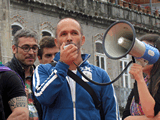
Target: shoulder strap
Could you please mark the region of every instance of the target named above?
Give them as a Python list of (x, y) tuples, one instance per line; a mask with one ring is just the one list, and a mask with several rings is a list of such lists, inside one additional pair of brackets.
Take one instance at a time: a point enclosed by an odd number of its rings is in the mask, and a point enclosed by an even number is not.
[(0, 72), (3, 71), (10, 71), (12, 70), (8, 67), (4, 66), (0, 66)]
[(68, 69), (67, 75), (69, 76), (74, 80), (86, 90), (91, 96), (97, 109), (99, 109), (100, 105), (100, 101), (99, 101), (97, 96), (95, 92), (91, 87), (90, 85), (89, 85), (85, 82), (78, 76), (72, 72), (72, 71)]
[[(99, 101), (97, 96), (95, 92), (90, 85), (89, 85), (85, 82), (78, 76), (70, 70), (68, 69), (67, 75), (69, 76), (80, 85), (90, 94), (92, 98), (97, 109), (99, 109), (101, 104), (100, 105), (100, 101)], [(56, 64), (57, 63), (54, 62), (50, 63), (52, 66), (55, 66)]]

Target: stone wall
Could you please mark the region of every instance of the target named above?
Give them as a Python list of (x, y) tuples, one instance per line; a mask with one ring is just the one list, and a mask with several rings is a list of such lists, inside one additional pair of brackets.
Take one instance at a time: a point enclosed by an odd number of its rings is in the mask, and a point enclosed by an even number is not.
[[(119, 0), (118, 4), (115, 4), (115, 0), (108, 0), (108, 2), (102, 2), (95, 0), (28, 0), (28, 2), (27, 3), (31, 5), (32, 4), (36, 4), (45, 8), (48, 9), (55, 7), (64, 11), (65, 12), (67, 12), (79, 14), (83, 15), (83, 16), (91, 18), (93, 21), (98, 22), (113, 21), (121, 19), (123, 19), (127, 20), (135, 25), (135, 27), (137, 27), (141, 29), (146, 30), (153, 32), (160, 32), (160, 19), (158, 14), (156, 12), (155, 16), (150, 14), (150, 12), (146, 12), (149, 10), (145, 10), (139, 6), (137, 6), (127, 3), (121, 3), (121, 1)], [(17, 1), (19, 0), (10, 0), (13, 1)], [(27, 0), (23, 0), (23, 1), (27, 1)], [(18, 1), (20, 2), (22, 2), (22, 1)]]

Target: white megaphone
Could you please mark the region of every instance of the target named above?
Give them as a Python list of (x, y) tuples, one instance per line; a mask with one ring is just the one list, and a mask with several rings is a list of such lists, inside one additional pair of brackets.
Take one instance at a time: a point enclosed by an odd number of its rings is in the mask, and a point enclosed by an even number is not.
[(132, 55), (133, 56), (137, 59), (144, 59), (147, 63), (148, 64), (154, 64), (159, 58), (160, 54), (158, 49), (147, 44), (143, 42), (142, 42), (136, 38), (136, 35), (134, 27), (128, 21), (122, 20), (118, 20), (120, 21), (115, 22), (109, 26), (107, 30), (104, 35), (103, 40), (103, 49), (106, 56), (112, 59), (119, 59), (126, 56), (128, 54)]

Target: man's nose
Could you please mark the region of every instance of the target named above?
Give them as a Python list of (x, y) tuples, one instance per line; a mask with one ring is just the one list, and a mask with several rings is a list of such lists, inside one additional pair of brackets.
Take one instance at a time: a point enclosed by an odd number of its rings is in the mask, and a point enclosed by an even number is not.
[(51, 61), (52, 63), (55, 56), (53, 55), (52, 54)]
[(32, 48), (27, 52), (30, 54), (34, 54), (34, 52)]
[(68, 42), (72, 41), (72, 37), (71, 34), (68, 34), (67, 38), (67, 42)]

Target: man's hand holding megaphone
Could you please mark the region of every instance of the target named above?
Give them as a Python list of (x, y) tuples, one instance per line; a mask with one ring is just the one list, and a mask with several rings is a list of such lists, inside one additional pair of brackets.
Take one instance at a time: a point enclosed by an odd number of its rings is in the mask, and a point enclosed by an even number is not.
[(77, 59), (78, 55), (77, 49), (78, 50), (77, 46), (76, 46), (73, 44), (69, 44), (65, 45), (64, 41), (60, 47), (60, 61), (65, 63), (66, 64), (70, 66), (73, 62), (74, 61)]

